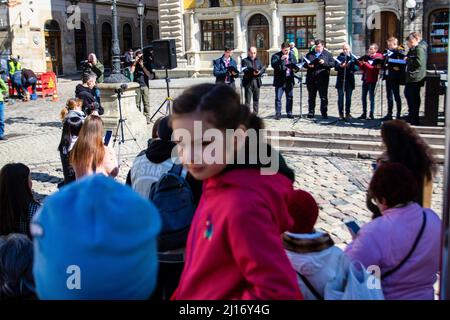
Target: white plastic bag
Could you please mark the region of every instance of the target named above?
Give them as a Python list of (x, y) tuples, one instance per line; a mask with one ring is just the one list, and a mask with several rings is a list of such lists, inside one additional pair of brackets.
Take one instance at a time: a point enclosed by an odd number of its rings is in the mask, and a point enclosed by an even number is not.
[(343, 261), (340, 266), (340, 268), (335, 279), (329, 282), (325, 287), (325, 292), (324, 296), (325, 300), (384, 300), (384, 296), (380, 284), (376, 286), (371, 285), (373, 281), (372, 276), (364, 267), (361, 263), (357, 263), (361, 266), (357, 268), (353, 263), (348, 263), (347, 261)]

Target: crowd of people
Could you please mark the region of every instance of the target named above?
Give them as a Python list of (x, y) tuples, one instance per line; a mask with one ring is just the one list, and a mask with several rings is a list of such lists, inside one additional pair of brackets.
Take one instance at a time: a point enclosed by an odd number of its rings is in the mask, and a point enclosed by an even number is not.
[[(420, 91), (425, 78), (426, 46), (417, 33), (411, 33), (407, 39), (409, 50), (406, 54), (395, 38), (388, 38), (386, 51), (380, 54), (378, 44), (372, 44), (364, 57), (356, 57), (346, 43), (337, 59), (333, 57), (322, 40), (315, 40), (306, 56), (300, 54), (293, 43), (283, 43), (280, 51), (272, 56), (271, 65), (274, 71), (275, 103), (275, 119), (282, 118), (282, 95), (286, 96), (286, 117), (293, 118), (293, 91), (296, 73), (305, 67), (308, 95), (308, 118), (315, 118), (316, 97), (319, 93), (321, 118), (328, 119), (328, 92), (331, 68), (337, 71), (336, 84), (339, 118), (347, 121), (352, 118), (351, 109), (356, 73), (362, 71), (362, 120), (375, 119), (375, 93), (380, 80), (386, 81), (388, 111), (381, 129), (384, 151), (375, 164), (373, 175), (367, 189), (366, 205), (373, 219), (354, 233), (353, 240), (343, 249), (336, 246), (331, 235), (315, 227), (321, 211), (306, 185), (294, 189), (295, 173), (280, 153), (261, 137), (256, 140), (257, 150), (266, 150), (279, 165), (274, 167), (260, 159), (253, 163), (248, 135), (242, 144), (233, 140), (234, 148), (228, 148), (226, 139), (197, 141), (196, 123), (201, 122), (203, 131), (213, 129), (225, 136), (229, 130), (260, 131), (264, 129), (263, 120), (258, 116), (260, 89), (266, 68), (257, 56), (257, 48), (250, 47), (239, 71), (230, 47), (225, 49), (223, 56), (213, 62), (216, 84), (203, 84), (190, 87), (174, 100), (171, 115), (160, 118), (154, 124), (147, 148), (136, 156), (124, 184), (116, 181), (120, 167), (114, 150), (105, 139), (101, 94), (97, 84), (104, 81), (104, 66), (92, 52), (84, 64), (81, 82), (60, 113), (62, 131), (58, 149), (64, 179), (56, 193), (47, 197), (42, 205), (33, 198), (31, 169), (22, 163), (10, 163), (0, 169), (0, 299), (125, 299), (184, 300), (236, 299), (327, 300), (374, 297), (392, 299), (434, 300), (434, 287), (439, 269), (441, 220), (431, 208), (432, 184), (437, 165), (430, 147), (410, 125), (419, 125)], [(136, 103), (150, 122), (149, 81), (155, 75), (150, 62), (141, 50), (128, 50), (125, 56), (124, 67), (130, 80), (138, 83)], [(22, 68), (16, 59), (11, 59), (9, 71), (12, 83), (18, 94), (26, 94), (30, 85), (35, 93), (37, 76), (32, 71)], [(367, 269), (379, 269), (379, 287), (353, 290), (351, 274), (358, 273), (368, 276)], [(221, 160), (211, 163), (200, 157), (214, 144), (219, 144)], [(9, 88), (0, 78), (0, 141), (4, 133), (3, 93)], [(407, 122), (402, 119), (400, 88), (404, 83), (409, 112)], [(234, 82), (241, 74), (245, 100), (242, 104)], [(174, 133), (182, 130), (190, 134), (191, 140), (174, 141)], [(274, 170), (269, 176), (261, 174), (262, 169)], [(244, 154), (244, 163), (236, 161), (240, 152)], [(396, 101), (396, 120), (392, 120)]]
[[(295, 174), (283, 157), (262, 138), (257, 139), (258, 149), (265, 148), (280, 165), (275, 169), (259, 159), (256, 163), (250, 161), (249, 140), (242, 144), (236, 142), (237, 149), (224, 146), (221, 161), (211, 163), (207, 161), (198, 162), (198, 156), (210, 148), (213, 141), (201, 140), (199, 151), (191, 147), (198, 143), (194, 122), (202, 122), (202, 130), (213, 129), (226, 135), (227, 130), (263, 130), (263, 121), (243, 103), (233, 87), (226, 84), (202, 84), (188, 88), (174, 101), (172, 114), (156, 120), (147, 148), (136, 156), (124, 185), (114, 180), (120, 169), (114, 151), (104, 140), (103, 122), (98, 111), (85, 106), (82, 98), (70, 98), (60, 113), (63, 129), (59, 146), (64, 182), (59, 191), (39, 203), (33, 197), (30, 168), (21, 163), (6, 164), (0, 171), (0, 297), (4, 299), (125, 299), (181, 300), (200, 299), (326, 299), (367, 298), (363, 291), (350, 294), (352, 278), (348, 275), (376, 266), (380, 271), (379, 296), (389, 299), (434, 299), (434, 286), (439, 268), (441, 220), (430, 207), (430, 186), (436, 171), (436, 164), (430, 148), (411, 126), (402, 120), (386, 121), (381, 130), (385, 151), (378, 160), (367, 192), (367, 207), (373, 214), (372, 221), (363, 226), (344, 250), (337, 247), (329, 234), (315, 228), (320, 211), (314, 197), (302, 186), (302, 190), (294, 189)], [(192, 140), (173, 141), (174, 132), (189, 131)], [(241, 150), (246, 154), (244, 163), (233, 161)], [(86, 80), (86, 88), (94, 92), (91, 78)], [(273, 170), (272, 175), (261, 175), (261, 168)], [(255, 76), (254, 63), (247, 61)], [(252, 85), (252, 93), (258, 86), (257, 80)]]
[[(387, 40), (386, 48), (382, 54), (379, 50), (379, 45), (374, 43), (369, 46), (367, 54), (359, 57), (352, 53), (351, 48), (347, 43), (343, 45), (342, 51), (336, 59), (325, 47), (325, 42), (319, 39), (310, 44), (310, 51), (300, 57), (294, 42), (284, 42), (281, 46), (281, 51), (272, 55), (271, 64), (274, 74), (273, 85), (275, 89), (275, 119), (279, 120), (282, 116), (281, 100), (284, 93), (286, 97), (286, 113), (288, 118), (293, 118), (293, 100), (295, 81), (301, 78), (295, 74), (302, 70), (306, 69), (306, 84), (308, 95), (308, 118), (316, 118), (316, 99), (318, 93), (320, 100), (320, 112), (323, 119), (328, 119), (328, 93), (331, 70), (334, 69), (337, 73), (335, 89), (337, 88), (339, 120), (347, 121), (351, 119), (352, 94), (355, 88), (355, 73), (362, 73), (362, 114), (357, 118), (363, 120), (375, 120), (375, 95), (384, 80), (386, 84), (386, 97), (388, 104), (387, 113), (381, 120), (386, 121), (394, 119), (393, 108), (395, 99), (396, 107), (396, 120), (401, 118), (413, 125), (419, 125), (419, 117), (421, 101), (421, 89), (424, 85), (426, 75), (427, 59), (427, 44), (417, 32), (413, 32), (406, 38), (408, 53), (399, 43), (397, 38), (391, 37)], [(216, 78), (216, 83), (224, 83), (235, 88), (235, 79), (242, 75), (242, 86), (245, 92), (245, 104), (249, 106), (253, 97), (253, 111), (258, 112), (259, 90), (261, 86), (261, 80), (266, 68), (257, 57), (257, 51), (256, 47), (249, 47), (248, 52), (248, 57), (242, 60), (240, 73), (238, 70), (236, 61), (232, 58), (232, 48), (225, 48), (223, 56), (213, 61), (213, 73)], [(403, 116), (400, 92), (400, 85), (406, 86), (404, 92), (408, 107), (408, 114)], [(367, 96), (369, 96), (370, 106), (368, 111)]]

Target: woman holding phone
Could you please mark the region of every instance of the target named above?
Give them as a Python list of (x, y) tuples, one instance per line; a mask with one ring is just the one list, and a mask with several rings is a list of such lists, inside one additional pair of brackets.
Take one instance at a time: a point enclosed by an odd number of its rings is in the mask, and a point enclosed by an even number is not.
[(76, 179), (79, 179), (84, 176), (99, 173), (109, 176), (116, 177), (119, 171), (118, 166), (118, 162), (113, 149), (107, 145), (104, 144), (103, 135), (104, 131), (102, 119), (98, 116), (94, 115), (90, 115), (85, 121), (81, 129), (76, 143), (70, 155), (70, 161), (75, 171)]

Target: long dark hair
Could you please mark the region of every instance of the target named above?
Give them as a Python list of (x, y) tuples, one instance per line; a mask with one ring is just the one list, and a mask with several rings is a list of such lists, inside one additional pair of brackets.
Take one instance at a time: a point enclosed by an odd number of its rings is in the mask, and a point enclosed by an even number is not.
[(433, 152), (429, 146), (409, 124), (401, 120), (393, 120), (384, 123), (381, 129), (381, 134), (383, 142), (386, 148), (386, 152), (389, 162), (397, 162), (402, 164), (408, 168), (415, 176), (420, 187), (423, 186), (424, 178), (431, 180), (436, 172), (436, 161), (434, 157)]
[(58, 151), (62, 152), (66, 152), (66, 151), (69, 147), (71, 143), (73, 135), (74, 136), (78, 136), (81, 129), (83, 123), (83, 119), (80, 117), (69, 117), (71, 118), (66, 118), (63, 123), (63, 126), (61, 138), (58, 148)]
[(30, 173), (30, 169), (25, 165), (21, 163), (13, 163), (7, 164), (0, 170), (0, 235), (6, 235), (12, 233), (20, 233), (20, 222), (28, 222), (29, 218), (29, 207), (31, 203), (36, 202), (33, 197), (31, 188), (28, 181)]
[(250, 111), (249, 107), (240, 103), (240, 98), (234, 89), (227, 85), (223, 84), (198, 84), (187, 89), (174, 101), (173, 108), (173, 119), (180, 115), (198, 112), (206, 114), (209, 122), (219, 129), (237, 129), (241, 124), (248, 129), (252, 129), (259, 130), (263, 128), (263, 122), (258, 116)]

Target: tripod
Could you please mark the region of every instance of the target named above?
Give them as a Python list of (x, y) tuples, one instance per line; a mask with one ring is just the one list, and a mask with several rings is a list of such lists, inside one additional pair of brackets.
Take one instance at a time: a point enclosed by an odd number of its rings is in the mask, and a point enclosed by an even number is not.
[[(118, 148), (118, 156), (117, 154), (119, 166), (120, 168), (120, 165), (121, 145), (125, 143), (127, 141), (134, 140), (139, 149), (141, 149), (136, 139), (131, 130), (127, 124), (125, 118), (123, 118), (121, 101), (123, 93), (123, 90), (127, 88), (127, 84), (122, 84), (120, 88), (116, 89), (115, 92), (117, 95), (119, 110), (119, 121), (114, 135), (113, 146), (114, 148), (117, 141), (118, 140), (119, 141)], [(124, 126), (128, 131), (132, 138), (126, 140), (125, 137), (124, 130)], [(120, 140), (119, 137), (119, 130), (120, 132)]]
[(163, 106), (167, 103), (166, 109), (166, 113), (165, 114), (161, 112), (162, 114), (167, 115), (167, 112), (170, 116), (171, 112), (171, 104), (173, 100), (173, 99), (170, 95), (170, 86), (169, 88), (170, 79), (168, 73), (168, 69), (165, 69), (166, 74), (165, 78), (167, 95), (165, 99), (152, 116), (151, 115), (150, 121), (152, 121), (155, 116), (159, 113)]

